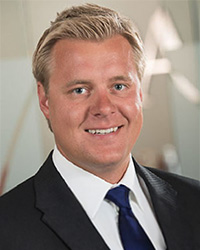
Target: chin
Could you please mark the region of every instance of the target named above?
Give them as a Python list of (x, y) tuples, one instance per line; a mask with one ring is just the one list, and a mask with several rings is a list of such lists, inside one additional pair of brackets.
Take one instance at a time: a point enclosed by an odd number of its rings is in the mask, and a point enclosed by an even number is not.
[(108, 153), (110, 154), (106, 154), (96, 155), (96, 157), (93, 157), (93, 164), (102, 168), (103, 167), (111, 167), (119, 165), (123, 165), (123, 164), (128, 161), (127, 160), (129, 156), (128, 157), (129, 153), (127, 156), (117, 153), (115, 154), (113, 153)]

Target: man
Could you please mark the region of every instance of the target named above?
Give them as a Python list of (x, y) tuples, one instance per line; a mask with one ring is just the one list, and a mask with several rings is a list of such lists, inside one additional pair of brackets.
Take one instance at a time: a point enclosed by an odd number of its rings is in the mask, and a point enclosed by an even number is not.
[[(33, 72), (37, 82), (38, 94), (40, 107), (48, 122), (55, 139), (55, 148), (36, 175), (1, 197), (0, 206), (1, 229), (0, 234), (0, 243), (1, 249), (11, 250), (70, 249), (74, 250), (127, 249), (154, 249), (185, 250), (200, 249), (200, 198), (200, 189), (199, 182), (152, 169), (142, 167), (129, 155), (138, 137), (142, 126), (142, 102), (141, 81), (144, 70), (144, 54), (141, 39), (131, 22), (114, 11), (100, 6), (87, 4), (83, 6), (73, 7), (62, 12), (45, 32), (39, 42), (33, 57)], [(115, 203), (109, 190), (120, 190), (125, 190), (126, 196)], [(129, 215), (122, 216), (124, 210), (119, 203), (123, 200), (127, 202)], [(132, 219), (137, 232), (133, 232), (129, 223)], [(136, 234), (140, 233), (143, 240), (138, 241)], [(117, 200), (123, 191), (116, 194)], [(128, 221), (123, 224), (128, 216)]]

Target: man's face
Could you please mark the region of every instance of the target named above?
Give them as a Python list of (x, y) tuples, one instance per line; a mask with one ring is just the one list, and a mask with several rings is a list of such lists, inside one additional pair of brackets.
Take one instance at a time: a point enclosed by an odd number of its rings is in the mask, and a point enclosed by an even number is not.
[(42, 85), (38, 82), (38, 91), (41, 108), (46, 118), (49, 119), (55, 138), (56, 145), (62, 154), (70, 161), (84, 169), (95, 174), (114, 168), (118, 168), (125, 169), (129, 160), (129, 154), (140, 132), (142, 124), (142, 97), (140, 83), (138, 79), (133, 56), (132, 48), (126, 39), (121, 36), (116, 36), (101, 42), (86, 41), (80, 40), (64, 40), (58, 41), (53, 49), (52, 54), (53, 60), (49, 84), (49, 91), (46, 97)]

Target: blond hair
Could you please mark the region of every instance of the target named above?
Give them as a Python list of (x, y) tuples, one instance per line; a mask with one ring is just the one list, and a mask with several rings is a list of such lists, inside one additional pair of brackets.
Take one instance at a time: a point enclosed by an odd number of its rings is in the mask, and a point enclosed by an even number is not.
[(113, 37), (115, 35), (121, 35), (128, 40), (133, 50), (137, 73), (140, 81), (143, 75), (145, 64), (145, 59), (142, 42), (136, 28), (130, 20), (121, 16), (115, 11), (108, 8), (99, 6), (94, 4), (87, 4), (79, 6), (72, 7), (61, 12), (53, 22), (51, 22), (51, 26), (44, 32), (38, 43), (33, 56), (33, 72), (34, 76), (38, 82), (41, 82), (44, 87), (46, 94), (48, 91), (48, 86), (51, 69), (51, 60), (52, 62), (51, 53), (56, 42), (62, 39), (74, 39), (98, 41)]

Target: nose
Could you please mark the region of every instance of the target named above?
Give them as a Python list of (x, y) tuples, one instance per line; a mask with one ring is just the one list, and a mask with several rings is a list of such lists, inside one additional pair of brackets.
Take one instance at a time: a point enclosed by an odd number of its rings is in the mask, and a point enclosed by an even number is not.
[(105, 117), (110, 115), (116, 112), (116, 107), (114, 103), (113, 98), (109, 92), (101, 90), (103, 91), (99, 91), (93, 95), (93, 97), (91, 101), (90, 112), (93, 116), (98, 117)]

